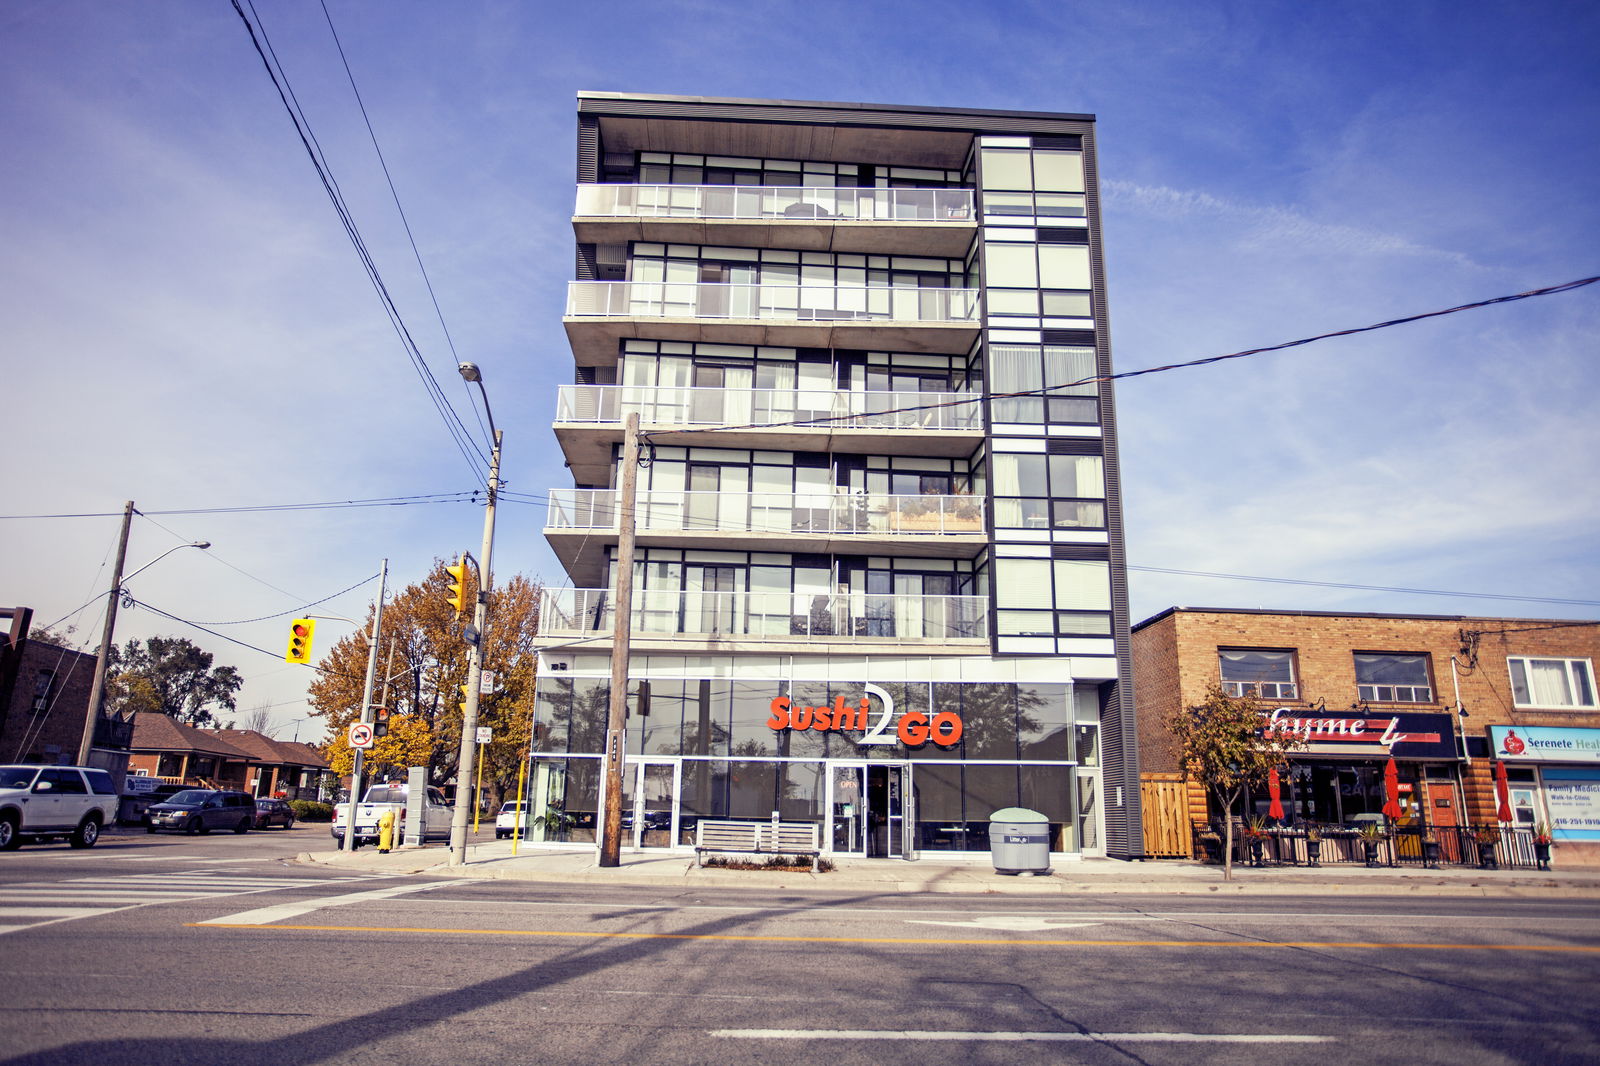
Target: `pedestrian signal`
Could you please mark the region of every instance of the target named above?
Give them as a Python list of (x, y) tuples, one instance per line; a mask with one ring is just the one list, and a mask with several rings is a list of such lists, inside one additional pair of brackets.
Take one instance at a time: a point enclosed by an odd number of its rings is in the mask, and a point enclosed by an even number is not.
[(383, 706), (374, 707), (373, 737), (385, 737), (388, 733), (391, 708)]
[(310, 664), (311, 660), (313, 635), (316, 621), (306, 617), (292, 621), (286, 657), (288, 663)]

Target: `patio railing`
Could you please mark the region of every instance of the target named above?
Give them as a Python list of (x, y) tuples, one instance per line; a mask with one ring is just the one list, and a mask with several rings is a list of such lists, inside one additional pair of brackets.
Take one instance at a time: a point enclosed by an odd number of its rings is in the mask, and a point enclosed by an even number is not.
[[(1439, 848), (1437, 862), (1441, 865), (1482, 866), (1487, 852), (1492, 854), (1496, 866), (1503, 868), (1535, 868), (1537, 861), (1532, 830), (1505, 826), (1486, 827), (1493, 840), (1487, 844), (1477, 839), (1482, 828), (1466, 826), (1434, 826), (1430, 831)], [(1419, 826), (1398, 826), (1378, 840), (1376, 863), (1390, 867), (1427, 865), (1424, 829)], [(1321, 837), (1318, 865), (1366, 864), (1364, 840), (1360, 830), (1350, 825), (1315, 825)], [(1290, 828), (1269, 828), (1262, 839), (1261, 859), (1264, 865), (1310, 865), (1306, 823)], [(1194, 855), (1197, 859), (1220, 858), (1219, 826), (1194, 822)], [(1249, 864), (1252, 854), (1243, 823), (1236, 820), (1233, 828), (1234, 860), (1237, 865)]]
[(932, 430), (973, 430), (982, 428), (981, 397), (972, 393), (904, 391), (862, 392), (804, 387), (751, 389), (673, 386), (595, 385), (563, 385), (559, 387), (557, 421), (579, 423), (621, 423), (628, 413), (639, 412), (641, 425), (787, 425), (814, 419), (818, 428)]
[(579, 184), (575, 212), (579, 217), (631, 218), (671, 218), (763, 221), (821, 219), (918, 223), (970, 222), (973, 218), (974, 195), (971, 189), (858, 188)]

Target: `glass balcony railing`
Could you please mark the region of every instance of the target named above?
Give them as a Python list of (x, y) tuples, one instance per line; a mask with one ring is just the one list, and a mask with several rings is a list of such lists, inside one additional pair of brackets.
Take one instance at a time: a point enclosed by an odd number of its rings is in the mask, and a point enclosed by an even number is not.
[(968, 393), (930, 392), (855, 392), (801, 387), (782, 389), (593, 385), (564, 385), (559, 388), (557, 422), (621, 424), (629, 413), (638, 412), (643, 426), (789, 424), (814, 420), (820, 428), (933, 430), (982, 430), (981, 397)]
[(711, 219), (765, 221), (822, 219), (827, 220), (923, 223), (971, 222), (974, 217), (974, 194), (970, 189), (761, 187), (749, 186), (643, 185), (585, 184), (578, 186), (575, 215), (588, 218)]
[(962, 288), (679, 282), (571, 281), (565, 313), (568, 317), (722, 319), (792, 322), (842, 322), (860, 324), (978, 324), (978, 290)]
[[(658, 591), (638, 588), (633, 592), (632, 633), (636, 636), (655, 634), (729, 638), (752, 637), (859, 638), (914, 641), (987, 640), (987, 596), (939, 596), (845, 593)], [(545, 589), (541, 601), (541, 634), (580, 635), (611, 632), (614, 628), (613, 594), (607, 589)]]
[[(686, 532), (697, 531), (784, 535), (795, 533), (905, 535), (969, 535), (985, 533), (984, 498), (967, 495), (878, 495), (816, 492), (782, 493), (652, 490), (637, 491), (634, 517), (636, 531)], [(550, 489), (547, 528), (579, 531), (616, 530), (618, 523), (618, 493), (614, 490), (566, 489)]]

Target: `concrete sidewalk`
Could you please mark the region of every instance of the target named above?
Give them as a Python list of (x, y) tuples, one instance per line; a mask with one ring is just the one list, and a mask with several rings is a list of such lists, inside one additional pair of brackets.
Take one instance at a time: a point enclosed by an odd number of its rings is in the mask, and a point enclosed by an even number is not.
[(599, 868), (595, 848), (556, 850), (521, 845), (514, 857), (510, 841), (469, 845), (465, 865), (451, 867), (446, 847), (400, 848), (386, 855), (368, 847), (352, 853), (333, 851), (302, 853), (298, 861), (354, 871), (461, 878), (672, 887), (695, 886), (878, 894), (927, 893), (1059, 896), (1149, 893), (1183, 895), (1229, 894), (1262, 895), (1333, 894), (1532, 898), (1600, 898), (1600, 868), (1495, 871), (1459, 867), (1427, 870), (1416, 867), (1376, 868), (1341, 864), (1318, 867), (1235, 868), (1232, 882), (1223, 880), (1221, 867), (1172, 860), (1135, 862), (1106, 859), (1056, 862), (1050, 875), (1000, 876), (987, 861), (960, 860), (923, 854), (921, 861), (838, 859), (828, 873), (748, 871), (698, 867), (692, 855), (625, 851), (617, 868)]

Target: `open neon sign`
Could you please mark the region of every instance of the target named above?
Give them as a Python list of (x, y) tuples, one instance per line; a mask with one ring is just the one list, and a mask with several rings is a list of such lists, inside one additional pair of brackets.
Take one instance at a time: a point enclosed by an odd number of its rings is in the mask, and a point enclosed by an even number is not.
[[(888, 745), (898, 742), (909, 747), (917, 747), (930, 741), (940, 747), (953, 747), (960, 742), (964, 727), (961, 717), (953, 712), (938, 712), (931, 715), (918, 711), (909, 712), (901, 716), (891, 732), (895, 709), (892, 697), (885, 690), (869, 683), (864, 686), (865, 695), (853, 705), (841, 694), (832, 705), (814, 706), (797, 705), (787, 696), (779, 696), (770, 703), (771, 715), (765, 724), (773, 730), (866, 731), (857, 743), (864, 745)], [(875, 722), (870, 722), (870, 696), (877, 696), (881, 709)]]

